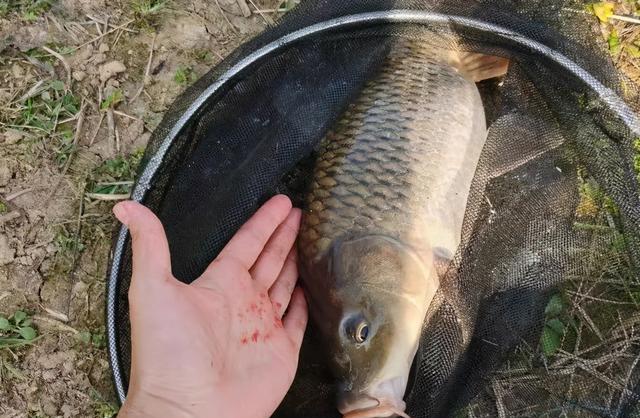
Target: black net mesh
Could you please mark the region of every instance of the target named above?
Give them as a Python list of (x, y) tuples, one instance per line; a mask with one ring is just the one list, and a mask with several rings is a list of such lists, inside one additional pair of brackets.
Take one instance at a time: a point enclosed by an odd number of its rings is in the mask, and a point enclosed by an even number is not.
[[(437, 416), (504, 417), (527, 416), (613, 417), (632, 416), (640, 397), (640, 336), (636, 335), (640, 317), (635, 303), (640, 301), (640, 190), (633, 167), (634, 143), (640, 135), (636, 114), (639, 108), (635, 88), (616, 73), (603, 47), (594, 39), (591, 20), (580, 1), (439, 0), (355, 1), (306, 0), (277, 25), (240, 48), (183, 94), (167, 113), (147, 149), (134, 196), (159, 215), (168, 233), (175, 277), (188, 283), (199, 275), (243, 222), (272, 194), (283, 191), (301, 206), (314, 161), (314, 150), (402, 37), (442, 46), (455, 42), (466, 50), (507, 57), (512, 61), (506, 78), (479, 83), (490, 132), (472, 184), (459, 251), (441, 279), (440, 288), (426, 321), (406, 394), (407, 413), (415, 418)], [(335, 385), (322, 357), (323, 349), (311, 325), (304, 342), (297, 379), (275, 417), (340, 417), (335, 407)], [(107, 313), (112, 365), (120, 397), (126, 392), (129, 368), (129, 334), (127, 294), (131, 268), (131, 251), (125, 231), (121, 231), (114, 248)]]

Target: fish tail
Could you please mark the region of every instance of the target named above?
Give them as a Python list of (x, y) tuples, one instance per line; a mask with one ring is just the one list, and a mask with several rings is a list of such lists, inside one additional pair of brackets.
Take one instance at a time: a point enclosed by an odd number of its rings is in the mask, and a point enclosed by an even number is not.
[(449, 56), (450, 64), (456, 68), (466, 77), (475, 82), (478, 82), (489, 79), (503, 76), (507, 73), (509, 66), (509, 59), (501, 57), (479, 53), (467, 52), (452, 52)]

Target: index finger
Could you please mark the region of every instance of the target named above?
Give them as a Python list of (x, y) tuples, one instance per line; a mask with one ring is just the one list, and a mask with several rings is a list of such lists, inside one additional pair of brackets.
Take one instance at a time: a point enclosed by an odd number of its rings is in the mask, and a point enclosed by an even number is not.
[(239, 230), (220, 253), (218, 259), (232, 258), (239, 262), (248, 270), (251, 268), (264, 248), (269, 239), (280, 224), (286, 219), (292, 208), (292, 204), (289, 198), (284, 195), (276, 195), (267, 201)]

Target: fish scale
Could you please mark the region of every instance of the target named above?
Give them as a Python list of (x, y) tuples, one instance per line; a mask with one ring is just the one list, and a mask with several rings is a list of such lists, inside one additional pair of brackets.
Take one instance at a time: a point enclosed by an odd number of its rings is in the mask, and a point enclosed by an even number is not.
[[(397, 413), (404, 409), (402, 396), (426, 311), (438, 287), (438, 272), (445, 260), (455, 254), (459, 241), (469, 189), (486, 135), (484, 110), (476, 84), (455, 68), (457, 53), (435, 49), (412, 40), (399, 40), (376, 76), (364, 86), (361, 92), (320, 144), (305, 203), (298, 242), (300, 266), (313, 323), (319, 327), (332, 368), (342, 387), (338, 408), (349, 416), (377, 417), (382, 404), (389, 406)], [(366, 341), (357, 339), (364, 328)]]
[[(453, 231), (446, 241), (436, 243), (454, 252), (457, 243), (455, 230), (460, 229), (467, 192), (454, 183), (462, 160), (451, 155), (479, 154), (483, 141), (468, 149), (468, 140), (459, 134), (458, 143), (451, 141), (453, 130), (472, 132), (474, 122), (484, 131), (483, 114), (477, 110), (480, 98), (475, 85), (465, 79), (450, 66), (434, 58), (434, 51), (410, 40), (405, 40), (396, 48), (379, 75), (365, 86), (359, 98), (349, 108), (320, 146), (310, 192), (307, 196), (307, 208), (301, 228), (300, 247), (303, 260), (317, 260), (335, 238), (348, 233), (376, 232), (402, 239), (414, 226), (442, 222)], [(457, 213), (442, 215), (443, 208), (454, 209), (457, 203)], [(459, 200), (446, 197), (448, 191), (462, 196)], [(467, 173), (460, 183), (467, 184), (471, 179)], [(375, 230), (364, 231), (362, 225)], [(364, 217), (370, 222), (361, 222)]]

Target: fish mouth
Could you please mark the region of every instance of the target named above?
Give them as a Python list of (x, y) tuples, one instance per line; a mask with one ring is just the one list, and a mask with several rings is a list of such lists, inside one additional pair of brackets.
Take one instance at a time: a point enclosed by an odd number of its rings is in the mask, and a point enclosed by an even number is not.
[(343, 391), (339, 394), (338, 403), (338, 409), (344, 418), (383, 418), (401, 416), (399, 417), (409, 418), (409, 416), (404, 412), (406, 405), (402, 398), (404, 393), (404, 379), (400, 378), (396, 378), (384, 381), (371, 390), (363, 391)]
[(404, 412), (405, 408), (405, 404), (404, 401), (393, 401), (386, 399), (380, 400), (370, 397), (361, 398), (356, 404), (341, 404), (337, 407), (344, 418), (381, 418), (396, 417), (411, 418)]

